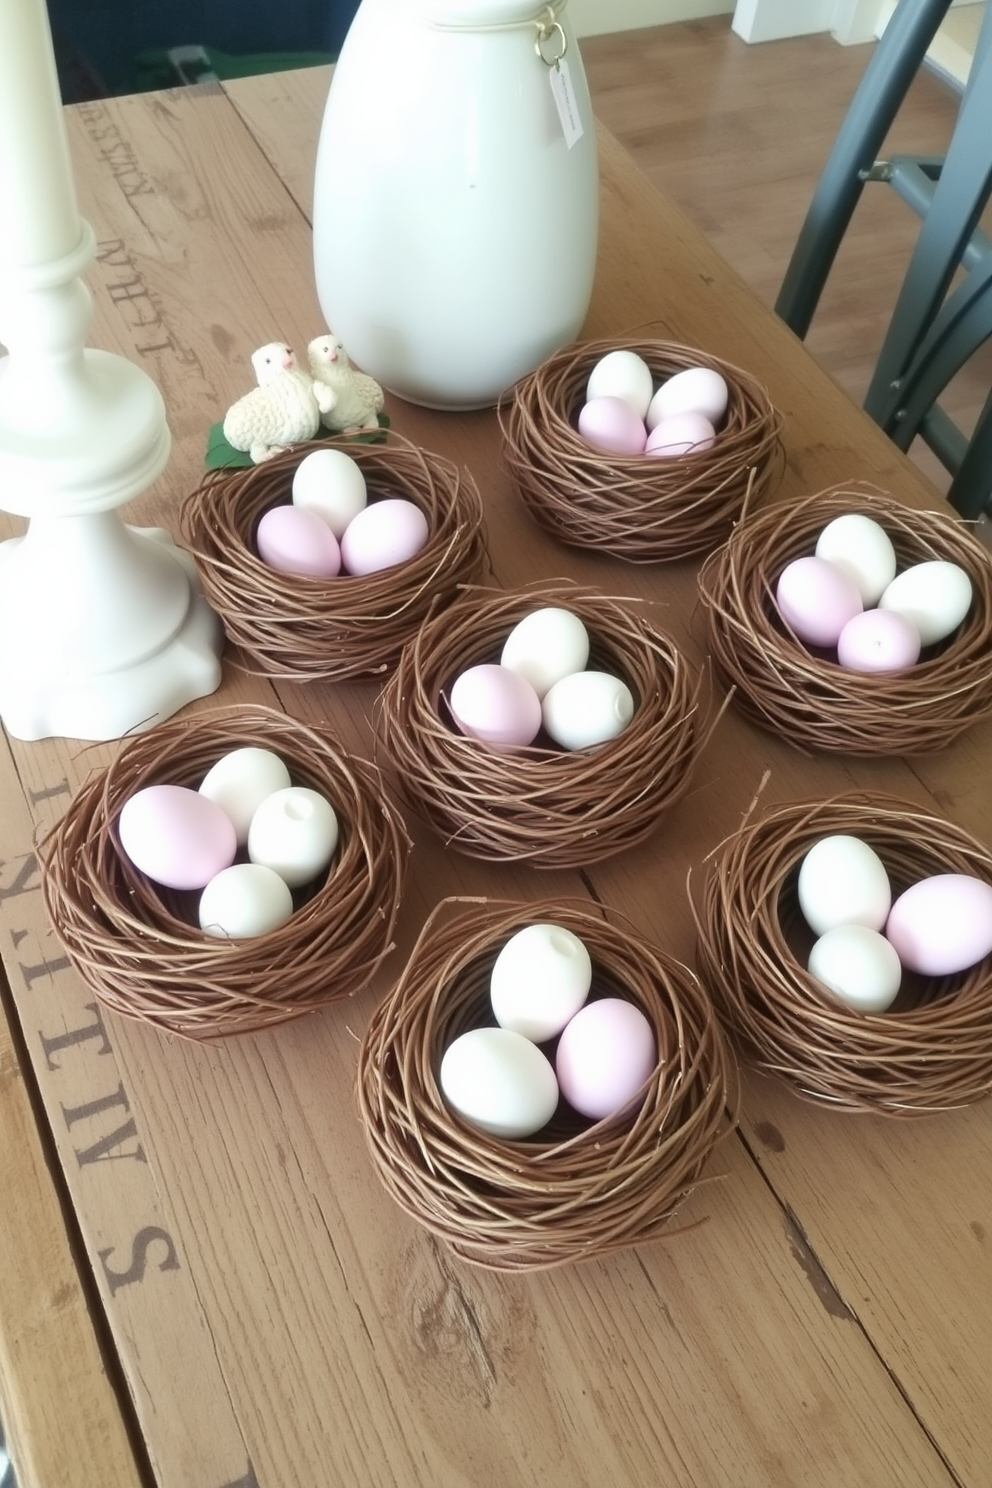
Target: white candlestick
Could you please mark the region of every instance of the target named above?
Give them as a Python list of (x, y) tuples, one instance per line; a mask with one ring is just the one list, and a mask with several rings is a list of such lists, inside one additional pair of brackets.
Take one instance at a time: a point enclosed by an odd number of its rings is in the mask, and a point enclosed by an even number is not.
[(0, 181), (0, 200), (4, 205), (0, 227), (0, 272), (7, 267), (31, 267), (67, 256), (79, 245), (81, 231), (47, 11), (40, 0), (2, 0), (0, 7)]
[(26, 535), (0, 544), (0, 715), (8, 732), (24, 740), (56, 735), (103, 740), (147, 727), (218, 687), (222, 630), (199, 591), (194, 565), (163, 531), (124, 527), (114, 509), (143, 492), (160, 474), (168, 459), (169, 437), (161, 395), (151, 379), (128, 359), (84, 346), (92, 307), (81, 276), (95, 249), (92, 231), (78, 214), (44, 0), (0, 0), (0, 339), (10, 354), (0, 360), (0, 503), (30, 520)]

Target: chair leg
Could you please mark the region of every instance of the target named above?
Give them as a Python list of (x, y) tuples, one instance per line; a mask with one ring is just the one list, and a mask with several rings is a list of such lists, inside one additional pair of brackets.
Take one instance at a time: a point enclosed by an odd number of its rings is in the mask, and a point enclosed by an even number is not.
[(886, 431), (901, 450), (908, 448), (932, 406), (958, 371), (992, 334), (992, 259), (991, 255), (980, 270), (976, 270), (948, 297), (899, 381), (898, 401), (886, 423)]
[(901, 0), (878, 43), (840, 129), (816, 189), (775, 305), (776, 313), (802, 338), (807, 332), (829, 272), (865, 184), (862, 173), (870, 169), (909, 86), (921, 66), (929, 46), (950, 5), (950, 0)]
[(952, 482), (948, 495), (949, 502), (964, 518), (975, 519), (988, 510), (990, 494), (992, 494), (992, 393), (990, 393), (957, 473)]

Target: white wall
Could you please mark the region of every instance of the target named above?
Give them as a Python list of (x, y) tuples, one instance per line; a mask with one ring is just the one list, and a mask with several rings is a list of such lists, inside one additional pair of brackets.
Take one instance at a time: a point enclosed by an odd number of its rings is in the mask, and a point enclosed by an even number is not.
[[(747, 42), (759, 42), (818, 32), (831, 31), (837, 40), (845, 44), (869, 41), (880, 35), (894, 8), (894, 0), (737, 0), (734, 12), (733, 30)], [(951, 0), (952, 5), (979, 4), (979, 0)]]
[(568, 14), (578, 37), (603, 34), (659, 25), (720, 14), (731, 14), (734, 10), (734, 0), (568, 0)]

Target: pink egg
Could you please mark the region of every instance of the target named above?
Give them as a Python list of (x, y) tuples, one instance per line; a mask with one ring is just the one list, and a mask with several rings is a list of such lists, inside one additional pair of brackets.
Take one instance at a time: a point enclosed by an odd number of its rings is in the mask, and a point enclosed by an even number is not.
[(643, 453), (646, 439), (646, 430), (643, 421), (625, 400), (611, 396), (600, 396), (592, 399), (584, 405), (579, 415), (578, 430), (586, 442), (598, 449), (623, 456), (633, 457)]
[(556, 1072), (562, 1094), (579, 1113), (596, 1120), (609, 1116), (627, 1105), (654, 1070), (658, 1057), (654, 1032), (645, 1015), (633, 1003), (617, 998), (604, 998), (587, 1004), (568, 1022), (560, 1037), (556, 1054)]
[(992, 885), (970, 875), (950, 873), (933, 876), (915, 883), (895, 900), (886, 923), (885, 934), (906, 969), (931, 976), (943, 976), (962, 971), (982, 960), (992, 952)]
[(825, 560), (811, 556), (793, 560), (782, 572), (776, 588), (776, 601), (782, 617), (800, 640), (812, 645), (827, 647), (835, 646), (846, 624), (863, 610), (861, 596), (854, 582), (845, 571)]
[(391, 497), (372, 502), (351, 519), (341, 539), (341, 554), (344, 568), (350, 575), (367, 575), (408, 561), (426, 545), (429, 537), (429, 526), (426, 516), (416, 504), (403, 498)]
[(869, 608), (847, 622), (837, 641), (838, 659), (841, 665), (855, 671), (867, 673), (885, 673), (912, 667), (919, 658), (921, 643), (919, 631), (911, 621), (896, 612)]
[(236, 830), (233, 823), (219, 805), (197, 791), (177, 785), (159, 784), (140, 789), (126, 801), (120, 813), (118, 828), (121, 845), (127, 856), (138, 869), (156, 882), (175, 889), (192, 890), (202, 889), (214, 876), (233, 863), (237, 852)]
[(648, 436), (645, 453), (660, 458), (675, 458), (704, 451), (713, 447), (716, 438), (714, 426), (703, 414), (687, 411), (662, 419)]
[(269, 566), (280, 571), (318, 577), (334, 577), (340, 572), (341, 554), (338, 542), (330, 528), (314, 511), (290, 505), (272, 507), (262, 515), (256, 530), (255, 542), (259, 557)]
[(502, 753), (531, 744), (541, 727), (542, 715), (541, 701), (532, 685), (520, 674), (496, 664), (483, 664), (471, 668), (459, 675), (451, 689), (449, 704), (458, 727), (467, 735), (487, 743)]

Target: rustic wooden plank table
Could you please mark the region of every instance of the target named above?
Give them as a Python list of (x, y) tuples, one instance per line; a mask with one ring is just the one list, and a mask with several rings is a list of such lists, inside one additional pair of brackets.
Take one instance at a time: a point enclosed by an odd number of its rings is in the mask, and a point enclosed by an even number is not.
[[(773, 1081), (747, 1077), (742, 1125), (682, 1214), (701, 1227), (608, 1260), (532, 1277), (498, 1277), (457, 1264), (385, 1198), (367, 1162), (351, 1099), (357, 1038), (430, 909), (446, 893), (598, 893), (679, 958), (692, 960), (693, 930), (684, 883), (760, 794), (768, 802), (861, 787), (889, 790), (936, 808), (992, 840), (991, 729), (979, 728), (941, 755), (910, 762), (807, 758), (727, 713), (699, 765), (694, 787), (650, 844), (579, 878), (455, 859), (418, 829), (396, 951), (370, 992), (266, 1035), (205, 1049), (103, 1014), (66, 965), (42, 913), (32, 843), (110, 746), (6, 741), (1, 755), (0, 944), (8, 982), (0, 1038), (0, 1120), (4, 1205), (0, 1229), (0, 1401), (23, 1488), (159, 1483), (163, 1488), (500, 1487), (657, 1483), (725, 1488), (987, 1488), (991, 1480), (992, 1108), (986, 1104), (921, 1122), (852, 1118), (809, 1107)], [(313, 286), (309, 222), (315, 142), (329, 77), (316, 70), (83, 105), (67, 110), (81, 209), (97, 231), (92, 342), (135, 358), (162, 386), (175, 442), (169, 471), (126, 517), (174, 528), (178, 502), (199, 480), (206, 429), (248, 385), (251, 349), (277, 336), (299, 346), (323, 329)], [(621, 335), (639, 328), (710, 350), (756, 373), (786, 418), (782, 500), (858, 476), (916, 503), (934, 505), (936, 495), (603, 132), (601, 253), (587, 336)], [(430, 413), (388, 400), (398, 431), (471, 467), (484, 493), (494, 583), (569, 576), (650, 603), (655, 620), (702, 662), (693, 565), (641, 570), (558, 546), (530, 523), (501, 469), (495, 416)], [(217, 703), (262, 698), (308, 720), (330, 720), (352, 749), (368, 756), (375, 687), (270, 686), (228, 668)]]

